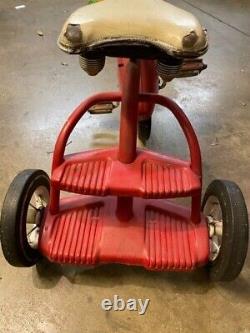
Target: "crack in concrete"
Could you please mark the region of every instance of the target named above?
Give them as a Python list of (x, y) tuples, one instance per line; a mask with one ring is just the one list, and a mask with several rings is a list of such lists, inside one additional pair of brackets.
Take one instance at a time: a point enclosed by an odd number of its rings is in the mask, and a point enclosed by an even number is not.
[(207, 15), (218, 21), (223, 24), (232, 29), (244, 35), (249, 38), (250, 36), (250, 34), (242, 30), (231, 24), (224, 21), (218, 17), (197, 6), (186, 0), (180, 0), (183, 2), (198, 10)]

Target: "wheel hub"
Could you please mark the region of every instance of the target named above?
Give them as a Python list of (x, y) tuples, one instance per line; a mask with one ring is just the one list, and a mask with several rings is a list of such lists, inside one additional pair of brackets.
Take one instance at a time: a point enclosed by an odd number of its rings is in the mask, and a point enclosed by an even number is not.
[(31, 248), (36, 249), (38, 248), (39, 236), (40, 227), (42, 219), (43, 219), (44, 211), (48, 203), (49, 197), (49, 193), (46, 187), (42, 186), (39, 186), (34, 192), (29, 203), (26, 222), (26, 232), (27, 240)]
[(219, 255), (222, 242), (223, 230), (223, 223), (222, 212), (221, 207), (219, 201), (216, 197), (212, 196), (211, 195), (208, 199), (204, 208), (204, 214), (205, 214), (207, 218), (209, 234), (210, 248), (210, 256), (209, 254), (210, 261), (215, 261)]

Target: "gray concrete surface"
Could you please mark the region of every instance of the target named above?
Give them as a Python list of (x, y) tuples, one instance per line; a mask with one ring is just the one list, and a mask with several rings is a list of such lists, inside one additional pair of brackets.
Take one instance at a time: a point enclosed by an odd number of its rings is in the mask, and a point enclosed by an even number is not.
[[(225, 333), (250, 333), (250, 264), (249, 257), (241, 275), (235, 282), (214, 284), (208, 281), (203, 270), (186, 274), (146, 272), (142, 269), (117, 266), (100, 267), (86, 271), (68, 267), (63, 268), (43, 263), (36, 268), (26, 269), (16, 269), (7, 265), (1, 253), (0, 260), (0, 332), (20, 333), (24, 332), (55, 333), (106, 332), (136, 332)], [(49, 172), (51, 153), (57, 133), (71, 109), (92, 92), (117, 87), (114, 60), (109, 60), (104, 71), (97, 78), (90, 78), (79, 69), (78, 58), (61, 53), (56, 46), (56, 39), (63, 22), (72, 11), (82, 5), (85, 1), (73, 0), (4, 1), (0, 0), (0, 76), (0, 205), (11, 180), (17, 172), (25, 168), (42, 168)], [(204, 172), (204, 187), (215, 177), (227, 178), (237, 182), (241, 187), (250, 208), (250, 180), (249, 176), (250, 156), (250, 85), (249, 81), (250, 67), (249, 57), (250, 53), (250, 5), (248, 1), (218, 1), (174, 0), (170, 2), (195, 13), (208, 29), (210, 38), (210, 52), (204, 57), (210, 68), (198, 78), (176, 80), (163, 91), (184, 107), (198, 134), (203, 152)], [(115, 139), (118, 123), (118, 114), (95, 117), (86, 116), (74, 133), (69, 151), (112, 143)], [(182, 135), (172, 118), (163, 110), (158, 108), (154, 116), (153, 134), (148, 144), (149, 148), (157, 151), (175, 153), (185, 157), (186, 151)], [(100, 307), (101, 300), (116, 294), (124, 298), (150, 298), (150, 305), (145, 317), (129, 312), (103, 312)], [(27, 4), (25, 9), (15, 10), (14, 5)], [(38, 30), (43, 30), (44, 37), (37, 36)], [(106, 132), (114, 135), (107, 140)]]

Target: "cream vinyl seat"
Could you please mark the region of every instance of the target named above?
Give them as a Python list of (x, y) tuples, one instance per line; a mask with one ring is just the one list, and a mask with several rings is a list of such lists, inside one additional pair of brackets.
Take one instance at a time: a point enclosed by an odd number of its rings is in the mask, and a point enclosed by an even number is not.
[(168, 3), (163, 0), (105, 0), (100, 2), (82, 7), (75, 11), (66, 22), (62, 30), (58, 40), (58, 44), (61, 49), (69, 53), (82, 54), (92, 57), (99, 56), (133, 56), (141, 58), (161, 58), (165, 55), (173, 56), (178, 58), (189, 57), (195, 58), (205, 53), (208, 47), (206, 33), (196, 18), (191, 14)]

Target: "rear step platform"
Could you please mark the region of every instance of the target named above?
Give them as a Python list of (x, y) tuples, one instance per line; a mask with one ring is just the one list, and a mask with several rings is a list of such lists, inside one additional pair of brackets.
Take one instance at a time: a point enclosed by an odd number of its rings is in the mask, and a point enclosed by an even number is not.
[(53, 172), (51, 181), (54, 186), (61, 190), (81, 194), (103, 196), (111, 195), (120, 196), (134, 196), (154, 199), (189, 196), (196, 191), (200, 191), (201, 183), (200, 177), (191, 170), (190, 163), (179, 159), (168, 157), (142, 149), (137, 151), (137, 156), (134, 162), (129, 164), (121, 163), (118, 159), (118, 151), (115, 147), (111, 149), (97, 150), (66, 156), (64, 162), (57, 168)]
[(49, 211), (46, 212), (44, 222), (41, 228), (39, 244), (39, 249), (41, 253), (53, 262), (81, 265), (94, 265), (108, 263), (115, 263), (142, 266), (150, 270), (190, 270), (203, 265), (208, 261), (209, 250), (207, 222), (202, 215), (201, 224), (195, 224), (190, 221), (190, 209), (179, 206), (168, 200), (149, 200), (138, 198), (131, 199), (112, 197), (95, 197), (75, 195), (71, 197), (62, 199), (60, 203), (60, 212), (52, 216)]

